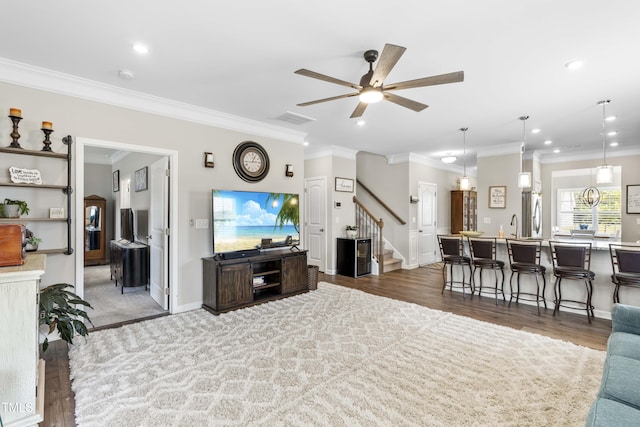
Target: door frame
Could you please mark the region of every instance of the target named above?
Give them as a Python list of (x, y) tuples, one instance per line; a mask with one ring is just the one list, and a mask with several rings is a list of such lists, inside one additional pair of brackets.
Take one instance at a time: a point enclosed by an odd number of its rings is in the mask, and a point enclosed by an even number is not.
[(82, 137), (75, 137), (75, 185), (74, 189), (75, 195), (75, 252), (75, 292), (84, 299), (84, 253), (82, 249), (84, 245), (83, 237), (84, 233), (84, 223), (77, 218), (84, 218), (83, 208), (84, 204), (85, 146), (97, 147), (159, 155), (168, 157), (171, 173), (167, 197), (167, 203), (169, 203), (169, 225), (170, 235), (167, 249), (169, 253), (168, 274), (168, 282), (166, 286), (170, 288), (169, 311), (172, 315), (179, 306), (177, 297), (180, 291), (178, 276), (178, 210), (177, 203), (171, 203), (177, 194), (178, 184), (178, 151), (147, 146)]

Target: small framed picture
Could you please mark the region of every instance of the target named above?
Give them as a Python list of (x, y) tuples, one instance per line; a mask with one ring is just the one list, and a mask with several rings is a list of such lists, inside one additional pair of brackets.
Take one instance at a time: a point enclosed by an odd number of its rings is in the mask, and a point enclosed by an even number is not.
[(495, 208), (506, 209), (506, 194), (507, 186), (489, 186), (489, 208)]
[(113, 179), (112, 186), (113, 192), (118, 192), (120, 188), (119, 171), (120, 170), (117, 170), (113, 172)]
[(65, 218), (65, 208), (50, 208), (49, 217), (51, 219), (61, 219)]
[(626, 204), (626, 214), (640, 214), (640, 185), (627, 185)]
[(135, 171), (134, 178), (135, 182), (134, 185), (134, 189), (136, 192), (143, 191), (148, 189), (148, 167), (144, 167)]
[(354, 181), (353, 179), (337, 177), (335, 179), (335, 191), (344, 192), (354, 192)]

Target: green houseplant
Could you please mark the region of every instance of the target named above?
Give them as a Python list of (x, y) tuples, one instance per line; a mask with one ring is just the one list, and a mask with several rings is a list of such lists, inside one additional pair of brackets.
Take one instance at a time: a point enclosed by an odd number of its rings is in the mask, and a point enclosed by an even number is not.
[(18, 217), (21, 215), (25, 215), (29, 213), (29, 208), (26, 202), (19, 200), (14, 200), (5, 198), (3, 202), (0, 206), (0, 217), (13, 218)]
[(357, 230), (358, 230), (357, 226), (352, 225), (349, 225), (345, 226), (347, 237), (351, 239), (355, 239), (357, 236)]
[(31, 230), (27, 229), (25, 229), (26, 244), (27, 244), (26, 250), (29, 251), (35, 251), (38, 249), (38, 245), (42, 242), (41, 238), (35, 236)]
[[(73, 344), (73, 339), (76, 334), (83, 336), (88, 336), (88, 329), (83, 319), (93, 326), (93, 324), (83, 307), (92, 308), (90, 304), (71, 291), (66, 290), (74, 286), (64, 283), (59, 283), (47, 287), (40, 290), (39, 315), (39, 325), (49, 325), (48, 334), (57, 330), (61, 338), (69, 344)], [(48, 347), (48, 339), (46, 336), (42, 344), (42, 351), (45, 352)]]

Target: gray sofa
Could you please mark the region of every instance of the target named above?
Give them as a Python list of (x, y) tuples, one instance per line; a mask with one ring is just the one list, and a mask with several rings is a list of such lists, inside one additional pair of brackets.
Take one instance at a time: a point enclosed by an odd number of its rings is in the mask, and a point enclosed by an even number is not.
[(621, 304), (615, 304), (612, 313), (612, 332), (608, 341), (607, 354), (604, 364), (603, 375), (597, 399), (591, 406), (586, 424), (588, 426), (640, 426), (640, 308)]

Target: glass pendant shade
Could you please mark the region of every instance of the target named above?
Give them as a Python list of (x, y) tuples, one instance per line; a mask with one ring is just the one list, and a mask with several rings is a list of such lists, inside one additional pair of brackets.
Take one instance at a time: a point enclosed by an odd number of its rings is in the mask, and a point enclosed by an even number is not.
[(460, 190), (469, 190), (470, 188), (470, 180), (467, 176), (463, 176), (460, 180)]
[(518, 176), (518, 187), (521, 188), (526, 188), (531, 187), (532, 177), (530, 172), (520, 172)]
[(596, 173), (596, 184), (609, 184), (613, 183), (613, 167), (610, 165), (602, 165), (597, 168)]

